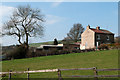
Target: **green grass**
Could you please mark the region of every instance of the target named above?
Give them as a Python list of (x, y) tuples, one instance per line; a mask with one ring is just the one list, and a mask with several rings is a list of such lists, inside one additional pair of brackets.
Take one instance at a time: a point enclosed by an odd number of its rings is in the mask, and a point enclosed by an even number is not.
[(43, 44), (53, 44), (53, 41), (49, 41), (51, 42), (46, 42), (36, 43), (32, 43), (28, 45), (31, 47), (38, 47)]
[[(38, 57), (23, 59), (19, 59), (7, 61), (2, 61), (2, 65), (3, 69), (2, 67), (3, 72), (6, 71), (12, 70), (13, 71), (24, 71), (28, 69), (26, 68), (30, 68), (30, 70), (36, 70), (47, 69), (64, 68), (68, 69), (71, 68), (86, 68), (97, 67), (98, 69), (109, 68), (118, 68), (118, 50), (106, 50), (104, 51), (89, 52), (83, 53), (74, 53), (70, 54), (58, 55), (50, 56)], [(30, 74), (32, 78), (40, 78), (40, 77), (44, 78), (48, 77), (46, 78), (53, 78), (57, 77), (57, 72), (53, 72), (49, 73), (50, 72), (46, 73), (34, 73)], [(87, 71), (64, 71), (63, 70), (62, 75), (93, 75), (93, 71), (91, 70)], [(100, 75), (117, 75), (118, 73), (118, 71), (107, 71), (103, 72), (99, 72)], [(20, 74), (22, 75), (13, 75), (13, 77), (24, 77), (25, 79), (26, 75), (24, 74)]]

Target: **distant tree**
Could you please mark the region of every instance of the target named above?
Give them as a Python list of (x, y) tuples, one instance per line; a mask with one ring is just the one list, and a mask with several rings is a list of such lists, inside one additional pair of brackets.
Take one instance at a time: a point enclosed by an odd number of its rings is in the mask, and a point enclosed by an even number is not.
[[(5, 35), (12, 36), (16, 36), (18, 37), (18, 41), (21, 45), (24, 44), (28, 47), (27, 48), (29, 47), (28, 43), (29, 37), (36, 37), (38, 34), (40, 37), (43, 36), (43, 25), (42, 27), (41, 22), (44, 22), (43, 17), (43, 15), (42, 15), (40, 10), (38, 9), (33, 9), (28, 5), (26, 6), (20, 6), (16, 9), (14, 10), (13, 14), (10, 18), (10, 20), (6, 22), (3, 26), (3, 31), (2, 35), (4, 36)], [(21, 38), (25, 40), (23, 41), (22, 43)]]
[(58, 45), (58, 42), (56, 38), (54, 40), (54, 45)]
[(68, 34), (67, 32), (67, 37), (64, 38), (64, 40), (71, 40), (76, 42), (81, 39), (81, 34), (83, 33), (84, 29), (82, 25), (83, 24), (76, 23), (78, 24), (74, 24), (72, 28), (70, 30)]
[(114, 39), (115, 43), (120, 43), (120, 36), (116, 37)]

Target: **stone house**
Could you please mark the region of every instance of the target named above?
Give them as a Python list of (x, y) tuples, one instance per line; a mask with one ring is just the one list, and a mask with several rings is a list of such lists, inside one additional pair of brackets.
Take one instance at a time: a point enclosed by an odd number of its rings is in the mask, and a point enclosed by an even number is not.
[(92, 28), (91, 29), (89, 25), (88, 25), (86, 30), (81, 34), (81, 42), (80, 49), (86, 49), (95, 48), (99, 46), (101, 44), (107, 44), (114, 43), (114, 34), (111, 32), (107, 30), (101, 29), (99, 28), (101, 27), (96, 27), (96, 29)]

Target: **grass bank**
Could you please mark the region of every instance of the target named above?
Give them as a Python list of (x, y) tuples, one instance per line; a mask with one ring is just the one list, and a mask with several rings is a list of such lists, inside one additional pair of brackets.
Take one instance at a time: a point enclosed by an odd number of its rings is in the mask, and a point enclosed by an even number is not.
[[(24, 71), (28, 69), (26, 68), (30, 68), (30, 70), (36, 70), (47, 69), (64, 68), (86, 68), (97, 67), (98, 69), (109, 68), (118, 68), (118, 50), (106, 50), (104, 51), (87, 52), (85, 53), (75, 53), (60, 55), (46, 56), (42, 57), (38, 57), (23, 59), (19, 59), (7, 61), (2, 61), (2, 68), (3, 72), (6, 71), (12, 70), (13, 71)], [(57, 77), (57, 72), (53, 72), (51, 73), (34, 73), (30, 74), (31, 76), (29, 77), (36, 78), (53, 78)], [(93, 71), (89, 70), (91, 71), (63, 71), (62, 74), (65, 75), (93, 75)], [(104, 75), (115, 75), (119, 73), (116, 71), (107, 71), (105, 72), (99, 72), (99, 74)], [(20, 77), (24, 78), (28, 77), (24, 74), (20, 74), (22, 75), (15, 75), (12, 77), (18, 77), (16, 78)]]

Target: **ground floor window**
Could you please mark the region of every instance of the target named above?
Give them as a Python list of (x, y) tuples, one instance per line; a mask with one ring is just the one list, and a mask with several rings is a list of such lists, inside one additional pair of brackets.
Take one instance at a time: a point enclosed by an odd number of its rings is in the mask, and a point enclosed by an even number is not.
[(109, 36), (105, 37), (108, 39), (106, 40), (109, 40)]

